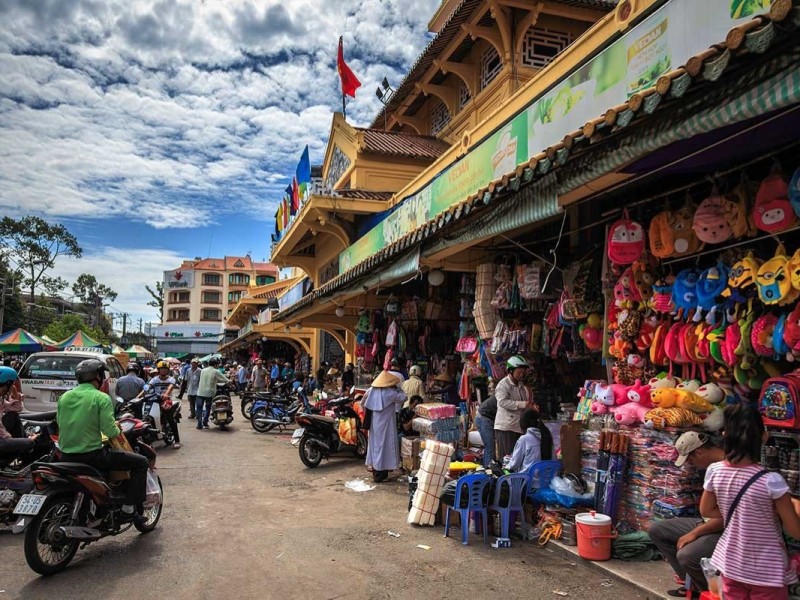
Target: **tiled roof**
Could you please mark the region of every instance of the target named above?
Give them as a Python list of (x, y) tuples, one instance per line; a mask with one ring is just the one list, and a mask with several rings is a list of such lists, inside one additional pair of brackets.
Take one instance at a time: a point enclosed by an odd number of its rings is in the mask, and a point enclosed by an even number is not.
[(341, 190), (337, 190), (332, 194), (337, 197), (341, 197), (351, 199), (355, 199), (376, 200), (385, 201), (391, 199), (394, 194), (393, 192), (381, 192), (351, 189), (345, 189)]
[(217, 270), (221, 271), (225, 270), (225, 263), (224, 259), (216, 258), (208, 258), (193, 262), (192, 268), (199, 270)]
[(771, 20), (762, 16), (732, 28), (724, 43), (715, 45), (689, 59), (686, 64), (660, 77), (655, 86), (635, 94), (625, 103), (609, 109), (602, 115), (566, 136), (564, 140), (547, 148), (502, 177), (495, 180), (457, 205), (438, 215), (420, 227), (395, 241), (347, 271), (337, 276), (274, 316), (272, 321), (281, 321), (377, 269), (385, 268), (386, 264), (451, 223), (457, 222), (486, 205), (505, 192), (514, 191), (565, 164), (574, 152), (600, 140), (606, 134), (628, 126), (632, 123), (655, 112), (663, 100), (676, 99), (683, 96), (694, 81), (716, 82), (734, 58), (742, 54), (765, 52), (779, 33), (773, 22), (787, 21), (787, 29), (800, 27), (800, 9), (792, 9), (792, 2), (775, 3), (770, 13)]
[(362, 151), (391, 156), (434, 161), (450, 148), (450, 144), (431, 136), (414, 135), (385, 131), (374, 129), (354, 128), (363, 135)]
[(252, 262), (250, 257), (244, 256), (246, 257), (226, 256), (225, 259), (225, 264), (226, 270), (236, 270), (236, 269), (248, 271), (252, 271)]

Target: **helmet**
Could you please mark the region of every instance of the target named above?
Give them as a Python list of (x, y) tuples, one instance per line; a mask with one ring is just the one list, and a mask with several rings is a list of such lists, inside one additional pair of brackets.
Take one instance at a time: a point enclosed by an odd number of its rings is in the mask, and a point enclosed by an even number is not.
[(126, 372), (134, 372), (138, 373), (139, 372), (139, 368), (137, 364), (135, 363), (131, 363), (126, 367)]
[(80, 383), (87, 383), (93, 381), (99, 377), (102, 378), (103, 372), (107, 370), (106, 365), (101, 361), (97, 359), (88, 359), (83, 361), (82, 361), (76, 366), (75, 371), (76, 380)]
[(0, 384), (10, 383), (14, 381), (18, 378), (18, 374), (16, 370), (10, 367), (4, 366), (0, 366)]
[(157, 362), (155, 366), (156, 370), (159, 370), (163, 368), (170, 369), (170, 364), (163, 360), (161, 360)]
[(516, 355), (509, 358), (506, 364), (507, 370), (512, 370), (518, 368), (528, 368), (530, 366), (524, 358), (518, 355)]
[(422, 373), (421, 367), (417, 365), (414, 365), (410, 367), (409, 372), (409, 376), (412, 376), (421, 377)]

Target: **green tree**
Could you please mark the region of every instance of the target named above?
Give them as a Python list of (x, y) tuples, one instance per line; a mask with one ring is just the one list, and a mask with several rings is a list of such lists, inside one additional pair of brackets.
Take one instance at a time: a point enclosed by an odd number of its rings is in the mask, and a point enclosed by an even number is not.
[(110, 343), (109, 337), (99, 328), (88, 326), (80, 316), (73, 314), (66, 314), (48, 324), (41, 333), (56, 341), (62, 341), (80, 329), (88, 335), (99, 342), (106, 344)]
[(0, 253), (5, 261), (9, 262), (16, 271), (22, 275), (24, 288), (29, 289), (31, 305), (28, 318), (30, 322), (37, 287), (43, 289), (49, 294), (53, 295), (67, 286), (65, 281), (47, 274), (54, 267), (56, 258), (60, 256), (68, 256), (81, 257), (82, 251), (75, 237), (62, 224), (51, 224), (38, 216), (26, 216), (19, 219), (4, 216), (0, 222)]
[(0, 332), (3, 332), (26, 326), (25, 319), (24, 309), (19, 286), (20, 281), (18, 274), (9, 268), (7, 264), (0, 260), (0, 294), (5, 294), (4, 298), (0, 297)]
[(147, 303), (147, 305), (158, 309), (158, 315), (159, 321), (163, 321), (164, 294), (163, 281), (157, 281), (155, 285), (155, 292), (150, 286), (146, 285), (146, 289), (153, 299)]
[(76, 281), (72, 286), (72, 290), (76, 297), (78, 297), (91, 316), (93, 325), (110, 332), (111, 325), (103, 314), (103, 306), (106, 301), (114, 302), (119, 295), (113, 290), (104, 284), (98, 282), (94, 275), (87, 273), (83, 273), (78, 277)]

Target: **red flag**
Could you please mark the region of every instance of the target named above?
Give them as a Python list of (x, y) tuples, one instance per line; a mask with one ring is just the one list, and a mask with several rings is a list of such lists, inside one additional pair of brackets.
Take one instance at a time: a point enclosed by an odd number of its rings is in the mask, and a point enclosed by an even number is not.
[(356, 89), (361, 86), (361, 83), (344, 61), (343, 50), (343, 43), (341, 35), (339, 39), (337, 62), (337, 68), (341, 81), (342, 94), (355, 98)]
[(292, 197), (291, 206), (292, 214), (296, 214), (299, 209), (299, 191), (298, 184), (296, 176), (292, 181), (292, 192), (291, 199)]

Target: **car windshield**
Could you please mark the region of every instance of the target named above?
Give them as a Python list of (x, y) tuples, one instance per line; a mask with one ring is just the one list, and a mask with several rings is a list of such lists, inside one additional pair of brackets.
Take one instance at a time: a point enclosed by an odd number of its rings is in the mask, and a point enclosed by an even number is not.
[(75, 367), (85, 358), (77, 356), (48, 355), (32, 356), (22, 368), (20, 375), (20, 379), (75, 379), (74, 375)]

